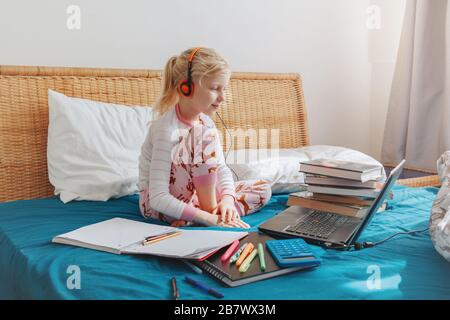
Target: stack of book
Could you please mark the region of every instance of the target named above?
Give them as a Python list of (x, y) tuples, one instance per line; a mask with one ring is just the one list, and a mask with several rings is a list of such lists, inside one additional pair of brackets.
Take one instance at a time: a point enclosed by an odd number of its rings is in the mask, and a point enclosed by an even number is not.
[[(300, 162), (300, 171), (305, 174), (306, 191), (297, 192), (289, 195), (288, 202), (289, 206), (295, 205), (318, 210), (332, 212), (344, 215), (359, 217), (364, 217), (367, 213), (374, 200), (379, 194), (384, 184), (380, 181), (383, 176), (383, 169), (379, 166), (339, 160), (320, 159), (303, 162)], [(385, 204), (378, 210), (384, 210)]]

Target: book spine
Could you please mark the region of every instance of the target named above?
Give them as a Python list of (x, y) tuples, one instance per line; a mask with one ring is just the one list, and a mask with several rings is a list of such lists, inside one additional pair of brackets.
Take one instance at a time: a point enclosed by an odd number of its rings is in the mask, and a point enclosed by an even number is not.
[(354, 196), (372, 198), (376, 198), (381, 190), (373, 189), (351, 189), (324, 187), (319, 187), (312, 185), (307, 186), (307, 191), (309, 191), (313, 193), (319, 193), (335, 195)]
[(336, 196), (324, 194), (317, 193), (313, 193), (312, 197), (311, 198), (312, 200), (316, 200), (329, 202), (333, 202), (352, 205), (366, 206), (370, 206), (371, 205), (373, 201), (372, 200), (368, 200), (360, 199), (356, 197), (346, 196)]
[(296, 205), (311, 209), (326, 211), (351, 216), (358, 216), (361, 208), (357, 208), (345, 206), (338, 205), (330, 203), (314, 200), (297, 198), (293, 198), (289, 197), (287, 205)]
[(321, 176), (317, 177), (311, 174), (310, 176), (305, 176), (305, 184), (319, 185), (323, 186), (342, 187), (352, 187), (357, 188), (374, 189), (377, 187), (376, 182), (371, 180), (367, 182), (363, 183), (355, 180), (337, 178), (325, 177)]
[(305, 164), (301, 165), (299, 171), (304, 173), (313, 174), (317, 174), (330, 177), (334, 177), (348, 179), (357, 181), (362, 182), (362, 176), (360, 172), (348, 170), (337, 169), (335, 168), (321, 167), (310, 165), (303, 165)]

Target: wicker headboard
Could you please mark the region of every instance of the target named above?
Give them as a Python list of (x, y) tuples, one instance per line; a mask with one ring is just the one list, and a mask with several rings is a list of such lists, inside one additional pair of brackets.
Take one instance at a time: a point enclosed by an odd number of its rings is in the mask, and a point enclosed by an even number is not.
[[(152, 70), (104, 69), (82, 68), (42, 67), (0, 66), (0, 201), (40, 198), (53, 196), (53, 188), (48, 181), (46, 156), (48, 120), (47, 89), (52, 89), (70, 96), (126, 105), (152, 105), (159, 94), (161, 85), (161, 72)], [(309, 143), (306, 113), (300, 76), (295, 74), (233, 73), (221, 112), (222, 117), (229, 129), (241, 129), (245, 133), (249, 128), (258, 135), (257, 146), (234, 142), (234, 148), (255, 147), (271, 148), (275, 147), (286, 148), (305, 146)], [(214, 119), (219, 130), (224, 130), (218, 118)], [(279, 145), (272, 145), (270, 141), (276, 141)], [(278, 133), (272, 129), (279, 129)]]

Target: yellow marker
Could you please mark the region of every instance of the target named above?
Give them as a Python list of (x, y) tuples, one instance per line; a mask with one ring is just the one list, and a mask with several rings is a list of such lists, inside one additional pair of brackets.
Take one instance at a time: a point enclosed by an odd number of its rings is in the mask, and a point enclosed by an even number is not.
[(254, 246), (252, 243), (248, 243), (244, 250), (241, 254), (239, 258), (236, 263), (237, 268), (238, 267), (242, 264), (244, 260), (251, 251), (253, 250)]
[(257, 254), (258, 252), (259, 251), (255, 248), (250, 254), (244, 261), (242, 264), (239, 269), (240, 272), (243, 273), (247, 271), (251, 264), (251, 263)]

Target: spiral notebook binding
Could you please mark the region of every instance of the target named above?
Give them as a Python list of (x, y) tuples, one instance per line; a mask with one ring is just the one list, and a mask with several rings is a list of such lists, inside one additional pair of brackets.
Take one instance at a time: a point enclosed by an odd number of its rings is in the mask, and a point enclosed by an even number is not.
[(216, 278), (220, 280), (221, 280), (225, 277), (231, 279), (231, 276), (225, 272), (221, 270), (217, 269), (217, 267), (212, 263), (206, 260), (199, 264), (202, 269), (210, 274)]

